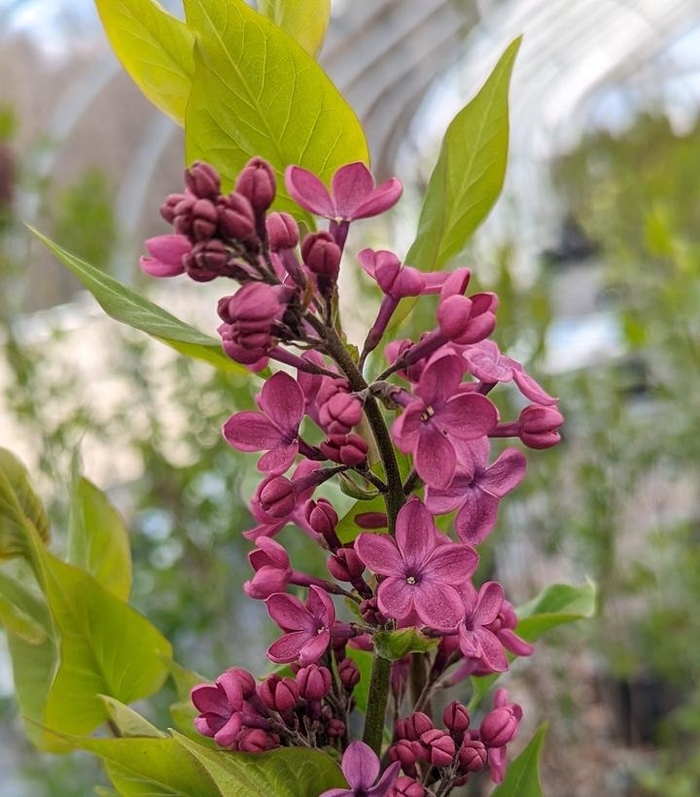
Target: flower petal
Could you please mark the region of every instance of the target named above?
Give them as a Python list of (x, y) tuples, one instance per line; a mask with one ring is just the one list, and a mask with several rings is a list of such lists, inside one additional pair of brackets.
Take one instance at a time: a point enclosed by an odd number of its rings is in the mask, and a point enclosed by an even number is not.
[(372, 193), (375, 187), (374, 179), (366, 165), (360, 161), (341, 166), (334, 174), (331, 183), (331, 189), (333, 197), (335, 218), (349, 221), (357, 217), (355, 211)]
[(423, 503), (419, 499), (415, 498), (408, 501), (399, 511), (396, 522), (396, 543), (406, 567), (411, 569), (422, 570), (424, 563), (435, 547), (435, 536), (436, 532), (432, 516)]
[(390, 178), (373, 190), (369, 196), (354, 209), (353, 219), (362, 219), (381, 214), (395, 205), (403, 194), (403, 186), (397, 178)]
[(356, 791), (360, 789), (368, 790), (378, 777), (380, 770), (380, 762), (375, 752), (365, 742), (357, 741), (348, 745), (341, 762), (341, 768), (348, 782)]
[(284, 593), (278, 593), (272, 595), (265, 601), (268, 612), (271, 618), (285, 631), (293, 631), (310, 628), (312, 624), (307, 610), (297, 597)]
[(414, 457), (415, 467), (418, 474), (429, 487), (444, 488), (448, 487), (454, 475), (456, 467), (456, 454), (452, 445), (441, 432), (430, 423), (426, 423), (421, 431), (416, 448)]
[(427, 626), (442, 630), (454, 630), (464, 618), (465, 611), (464, 602), (456, 589), (447, 584), (425, 579), (415, 591), (414, 598), (415, 609), (422, 622)]
[(297, 166), (289, 166), (285, 172), (285, 184), (288, 192), (294, 201), (304, 209), (316, 215), (328, 218), (335, 218), (334, 207), (328, 190), (319, 178), (307, 170)]
[(262, 413), (251, 411), (243, 411), (232, 416), (224, 423), (223, 434), (228, 443), (239, 450), (248, 452), (252, 451), (269, 450), (279, 446), (282, 442), (280, 430)]
[(258, 400), (259, 407), (283, 432), (292, 435), (296, 435), (304, 413), (304, 396), (301, 388), (294, 378), (281, 370), (276, 373), (265, 382)]
[(390, 575), (400, 571), (403, 565), (403, 560), (392, 537), (387, 534), (379, 534), (364, 532), (355, 539), (355, 550), (366, 567), (376, 574), (383, 575)]
[(378, 608), (389, 617), (400, 620), (408, 615), (414, 608), (414, 585), (409, 585), (404, 577), (389, 577), (380, 583), (377, 593)]

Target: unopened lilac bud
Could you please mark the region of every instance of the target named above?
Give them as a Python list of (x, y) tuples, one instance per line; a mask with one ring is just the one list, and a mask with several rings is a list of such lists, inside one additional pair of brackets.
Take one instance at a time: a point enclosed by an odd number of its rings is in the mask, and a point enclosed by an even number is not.
[(217, 212), (216, 207), (212, 201), (208, 199), (197, 199), (191, 208), (190, 235), (194, 240), (205, 240), (213, 237), (216, 231), (217, 219)]
[(229, 702), (237, 708), (240, 708), (241, 701), (249, 699), (256, 692), (256, 682), (252, 674), (242, 668), (234, 667), (228, 669), (216, 679), (216, 683), (225, 693)]
[(421, 735), (420, 741), (426, 751), (427, 759), (433, 766), (440, 767), (445, 767), (451, 764), (455, 756), (456, 748), (454, 739), (447, 733), (438, 729), (434, 728), (427, 731)]
[(330, 502), (324, 498), (317, 501), (309, 501), (305, 508), (305, 513), (307, 521), (312, 529), (318, 534), (326, 540), (332, 540), (339, 544), (335, 538), (335, 529), (339, 520), (338, 516)]
[(365, 462), (368, 454), (368, 446), (364, 439), (356, 434), (350, 434), (346, 435), (330, 435), (328, 439), (320, 445), (321, 452), (331, 461), (346, 465), (350, 467), (355, 467)]
[(375, 627), (382, 626), (388, 619), (384, 614), (379, 611), (376, 597), (362, 600), (359, 605), (359, 609), (364, 622)]
[(172, 208), (172, 224), (176, 233), (192, 237), (192, 210), (197, 200), (193, 197), (181, 195), (181, 199)]
[(478, 740), (465, 740), (458, 753), (458, 757), (461, 770), (468, 772), (477, 772), (483, 770), (486, 765), (487, 759), (487, 751), (483, 743)]
[(266, 227), (269, 247), (271, 251), (276, 251), (295, 248), (298, 243), (300, 236), (299, 229), (296, 221), (290, 214), (283, 212), (272, 212), (266, 218)]
[(404, 771), (408, 773), (414, 773), (416, 770), (416, 763), (420, 757), (416, 755), (416, 743), (405, 739), (401, 739), (391, 746), (388, 751), (388, 757), (390, 761), (399, 761)]
[(169, 224), (173, 224), (177, 214), (176, 209), (183, 200), (187, 200), (190, 204), (194, 204), (194, 200), (181, 193), (172, 193), (167, 196), (160, 208), (160, 213), (163, 219)]
[(199, 198), (214, 199), (220, 192), (220, 181), (218, 173), (210, 164), (202, 162), (195, 162), (190, 168), (185, 171), (185, 184), (190, 192)]
[(268, 163), (262, 159), (257, 157), (250, 160), (239, 174), (236, 183), (236, 191), (244, 195), (249, 201), (256, 214), (262, 214), (268, 209), (274, 200), (276, 192), (276, 184), (274, 172)]
[(470, 716), (466, 707), (461, 702), (454, 700), (444, 710), (442, 714), (442, 721), (446, 728), (451, 732), (453, 736), (458, 735), (463, 736), (470, 724)]
[(560, 439), (558, 428), (564, 423), (564, 418), (556, 408), (551, 406), (529, 405), (522, 410), (519, 416), (520, 428), (519, 436), (523, 443), (532, 449), (544, 449), (556, 445)]
[(392, 797), (425, 797), (426, 794), (425, 787), (414, 778), (406, 775), (402, 775), (397, 778), (392, 787), (391, 793)]
[(424, 733), (434, 729), (433, 723), (430, 717), (423, 712), (417, 711), (406, 717), (405, 732), (405, 738), (412, 741), (419, 740)]
[(337, 580), (343, 582), (353, 582), (360, 578), (365, 570), (365, 566), (353, 548), (341, 548), (332, 556), (328, 558), (327, 566), (330, 574)]
[(387, 528), (388, 522), (386, 513), (376, 512), (368, 512), (366, 513), (358, 513), (354, 519), (356, 525), (361, 528), (371, 530), (383, 528)]
[(327, 735), (331, 738), (342, 738), (346, 731), (346, 724), (341, 720), (337, 718), (332, 718), (326, 723), (325, 728)]
[(223, 237), (227, 239), (245, 242), (255, 237), (255, 218), (253, 209), (248, 199), (240, 193), (233, 192), (226, 196), (219, 197), (217, 204), (218, 227)]
[(239, 735), (237, 741), (237, 747), (239, 751), (252, 753), (263, 752), (279, 747), (280, 741), (278, 736), (258, 728), (252, 728), (242, 731)]
[(328, 232), (309, 233), (304, 239), (301, 246), (302, 259), (311, 272), (317, 276), (320, 289), (324, 294), (337, 283), (342, 252), (335, 240)]
[(332, 677), (329, 669), (315, 664), (312, 664), (300, 669), (296, 675), (296, 680), (299, 690), (299, 694), (303, 699), (316, 701), (320, 700), (330, 692), (332, 684)]
[(208, 281), (224, 274), (231, 255), (220, 240), (212, 239), (205, 241), (199, 241), (193, 246), (191, 251), (183, 260), (186, 272), (193, 279), (200, 282)]
[(337, 392), (321, 405), (319, 412), (319, 420), (322, 427), (331, 435), (344, 435), (349, 433), (353, 427), (359, 423), (362, 417), (362, 403), (357, 397), (349, 393)]
[(352, 659), (346, 657), (339, 662), (338, 669), (340, 680), (348, 691), (352, 691), (359, 682), (361, 678), (361, 674), (357, 665)]
[(494, 747), (502, 747), (509, 743), (517, 734), (519, 723), (519, 717), (512, 704), (495, 708), (484, 717), (479, 728), (479, 735), (481, 740), (487, 748)]
[(281, 518), (288, 516), (293, 510), (296, 504), (296, 494), (294, 486), (290, 480), (283, 476), (277, 476), (272, 479), (264, 486), (260, 492), (259, 497), (260, 504), (264, 512), (272, 517)]
[(274, 674), (265, 679), (259, 686), (258, 693), (266, 707), (282, 714), (288, 714), (294, 709), (299, 698), (299, 690), (297, 682), (291, 677), (284, 677)]

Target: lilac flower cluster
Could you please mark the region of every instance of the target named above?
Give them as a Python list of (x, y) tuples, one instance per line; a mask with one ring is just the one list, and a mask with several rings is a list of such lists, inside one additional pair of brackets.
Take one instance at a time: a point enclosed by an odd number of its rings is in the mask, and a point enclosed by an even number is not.
[[(257, 398), (258, 410), (237, 412), (224, 424), (224, 437), (236, 450), (261, 453), (257, 467), (263, 476), (249, 506), (256, 525), (244, 534), (256, 544), (249, 556), (254, 575), (243, 587), (250, 597), (262, 600), (283, 634), (268, 649), (269, 660), (290, 669), (257, 682), (251, 674), (236, 668), (193, 690), (198, 730), (229, 750), (255, 751), (288, 745), (330, 747), (345, 755), (342, 766), (352, 790), (332, 790), (326, 794), (419, 795), (445, 793), (477, 771), (488, 770), (496, 783), (503, 778), (506, 744), (515, 736), (522, 713), (499, 689), (493, 709), (474, 730), (465, 706), (452, 702), (442, 715), (444, 728), (435, 727), (429, 710), (434, 692), (472, 676), (506, 671), (509, 654), (526, 657), (533, 649), (515, 633), (517, 619), (498, 582), (473, 583), (479, 558), (476, 548), (494, 528), (500, 499), (523, 480), (526, 460), (520, 448), (507, 448), (490, 463), (491, 438), (516, 438), (528, 448), (545, 448), (556, 444), (563, 419), (553, 398), (491, 340), (498, 300), (494, 293), (467, 294), (470, 270), (424, 274), (386, 250), (363, 249), (357, 256), (360, 267), (382, 290), (379, 311), (360, 349), (347, 344), (340, 322), (337, 283), (349, 229), (352, 222), (385, 212), (399, 200), (403, 187), (395, 178), (378, 185), (362, 163), (347, 164), (335, 173), (330, 190), (313, 174), (295, 165), (285, 171), (286, 192), (303, 211), (329, 220), (327, 230), (302, 234), (292, 215), (269, 210), (276, 196), (275, 174), (265, 161), (253, 158), (241, 172), (231, 193), (224, 194), (214, 168), (199, 162), (185, 172), (185, 193), (168, 196), (160, 211), (175, 233), (148, 240), (142, 269), (157, 277), (186, 274), (198, 282), (226, 276), (241, 286), (218, 302), (223, 351), (255, 373), (276, 362), (284, 367), (267, 377)], [(349, 718), (360, 673), (352, 658), (352, 648), (376, 650), (377, 634), (414, 628), (427, 646), (373, 672), (364, 741), (350, 743)], [(404, 298), (436, 295), (435, 326), (418, 340), (388, 340), (378, 372), (369, 377), (395, 310)], [(355, 495), (383, 498), (384, 510), (356, 515), (356, 531), (338, 533), (339, 516), (328, 498), (314, 496), (317, 487), (335, 476)], [(293, 569), (288, 553), (274, 536), (288, 524), (295, 524), (328, 552), (326, 579)], [(512, 382), (527, 402), (517, 419), (502, 421), (490, 393), (500, 384)], [(398, 719), (386, 758), (390, 763), (381, 777), (378, 755), (390, 699)], [(436, 517), (455, 512), (455, 540), (437, 528)], [(341, 596), (351, 611), (349, 621), (337, 618), (333, 596)]]

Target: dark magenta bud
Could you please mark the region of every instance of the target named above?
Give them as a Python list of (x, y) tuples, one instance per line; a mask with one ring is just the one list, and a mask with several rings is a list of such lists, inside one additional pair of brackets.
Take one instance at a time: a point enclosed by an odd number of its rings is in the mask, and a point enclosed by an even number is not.
[(360, 578), (365, 570), (365, 566), (353, 548), (340, 548), (336, 553), (329, 558), (327, 565), (329, 572), (335, 579), (339, 581), (352, 583)]
[(220, 192), (220, 181), (218, 173), (211, 165), (203, 162), (194, 162), (190, 168), (185, 171), (184, 179), (188, 190), (198, 198), (215, 199)]
[(259, 498), (260, 504), (264, 512), (273, 517), (283, 518), (288, 516), (293, 510), (296, 504), (296, 494), (294, 486), (290, 480), (283, 476), (277, 476), (269, 481), (260, 491)]
[(365, 462), (368, 454), (368, 446), (362, 437), (356, 434), (350, 434), (346, 435), (330, 435), (328, 439), (320, 445), (320, 449), (326, 458), (332, 461), (352, 467), (359, 466)]
[(324, 498), (317, 501), (309, 501), (306, 506), (305, 513), (307, 521), (312, 529), (323, 538), (327, 540), (335, 539), (335, 529), (339, 520), (338, 516), (330, 502)]
[(289, 714), (297, 704), (299, 696), (299, 690), (297, 682), (291, 677), (284, 677), (274, 674), (264, 680), (260, 685), (258, 693), (266, 707), (282, 714)]
[(271, 251), (276, 251), (295, 248), (298, 243), (300, 236), (298, 225), (295, 220), (290, 214), (282, 212), (272, 212), (266, 218), (266, 227), (269, 247)]
[(467, 772), (477, 772), (483, 770), (486, 765), (487, 759), (487, 751), (483, 743), (478, 740), (466, 740), (463, 744), (458, 753), (458, 757), (461, 769)]
[(454, 739), (447, 732), (434, 728), (423, 733), (420, 738), (420, 741), (423, 746), (427, 760), (434, 766), (439, 767), (446, 767), (451, 764), (455, 756), (456, 748)]
[(424, 733), (434, 729), (433, 723), (430, 717), (426, 714), (422, 712), (415, 712), (405, 718), (404, 737), (412, 741), (419, 740)]
[(529, 405), (522, 410), (519, 416), (520, 428), (519, 437), (526, 446), (535, 449), (544, 449), (556, 445), (560, 439), (558, 429), (564, 422), (563, 415), (553, 406)]
[(240, 733), (237, 739), (237, 747), (239, 751), (252, 753), (263, 752), (279, 747), (280, 741), (277, 735), (258, 728), (245, 729)]
[(325, 728), (327, 735), (331, 738), (342, 738), (346, 731), (346, 724), (341, 720), (336, 718), (332, 718), (326, 723)]
[(461, 739), (470, 725), (470, 716), (466, 707), (460, 702), (455, 700), (448, 705), (444, 710), (442, 714), (442, 721), (446, 728), (454, 735), (460, 735)]
[(339, 391), (322, 404), (319, 410), (319, 422), (329, 435), (347, 435), (355, 425), (359, 423), (362, 417), (362, 403), (357, 397), (349, 393)]
[(262, 159), (257, 157), (250, 160), (239, 174), (236, 183), (236, 191), (243, 195), (247, 198), (256, 214), (262, 214), (268, 209), (274, 200), (276, 192), (276, 184), (274, 172), (268, 163)]
[(184, 199), (193, 204), (194, 200), (181, 193), (172, 193), (167, 196), (160, 208), (160, 213), (163, 219), (169, 224), (173, 224), (177, 214), (176, 209)]
[(405, 739), (401, 739), (391, 746), (388, 751), (388, 757), (390, 761), (399, 761), (404, 771), (408, 773), (416, 773), (416, 763), (419, 757), (416, 754), (415, 743)]
[(337, 281), (342, 253), (340, 248), (331, 235), (325, 232), (309, 233), (304, 239), (301, 246), (301, 253), (303, 261), (309, 269), (313, 273), (319, 278), (319, 288), (324, 292), (326, 288), (334, 286)]
[(412, 777), (406, 775), (402, 775), (397, 778), (392, 787), (392, 797), (425, 797), (426, 793), (425, 788), (416, 780)]
[(351, 658), (346, 657), (339, 662), (338, 669), (340, 680), (348, 691), (352, 691), (359, 682), (361, 678), (361, 674), (357, 665)]
[(332, 677), (329, 669), (316, 664), (312, 664), (300, 669), (296, 675), (296, 681), (298, 685), (300, 697), (309, 700), (316, 701), (320, 700), (330, 692), (332, 684)]
[(217, 211), (216, 207), (212, 201), (208, 199), (197, 199), (191, 208), (189, 226), (190, 226), (189, 235), (195, 240), (205, 240), (213, 237), (216, 231), (217, 221)]
[(519, 719), (513, 705), (506, 705), (495, 708), (485, 716), (480, 725), (479, 730), (480, 739), (487, 748), (494, 747), (502, 747), (509, 743), (517, 734), (519, 723)]
[(183, 264), (188, 275), (193, 279), (200, 282), (209, 281), (225, 273), (230, 256), (222, 242), (216, 239), (197, 242), (189, 253), (183, 258)]
[(233, 192), (226, 196), (219, 197), (217, 204), (217, 216), (219, 229), (223, 237), (244, 242), (248, 241), (255, 236), (255, 218), (253, 209), (248, 199), (240, 193)]

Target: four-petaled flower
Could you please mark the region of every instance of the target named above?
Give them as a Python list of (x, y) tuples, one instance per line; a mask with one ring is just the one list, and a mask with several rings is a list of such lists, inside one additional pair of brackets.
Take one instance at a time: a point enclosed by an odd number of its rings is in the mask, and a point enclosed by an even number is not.
[(308, 599), (304, 605), (297, 597), (284, 593), (276, 593), (267, 598), (266, 605), (270, 616), (286, 633), (269, 647), (267, 654), (274, 663), (289, 663), (297, 660), (303, 666), (317, 662), (328, 648), (331, 638), (331, 629), (335, 621), (335, 611), (333, 601), (326, 592), (313, 584), (309, 589)]
[(443, 489), (447, 487), (454, 477), (457, 464), (457, 455), (452, 439), (464, 441), (474, 440), (484, 436), (496, 425), (498, 417), (495, 407), (485, 396), (472, 392), (460, 392), (460, 385), (464, 369), (464, 362), (458, 355), (447, 354), (432, 361), (424, 370), (415, 391), (415, 397), (392, 426), (392, 435), (401, 452), (413, 454), (416, 472), (428, 486)]
[(497, 619), (504, 600), (504, 594), (502, 586), (496, 582), (485, 582), (477, 593), (471, 588), (472, 596), (467, 602), (467, 611), (458, 633), (460, 650), (466, 658), (475, 660), (490, 672), (504, 672), (509, 668), (503, 645), (494, 632), (487, 627)]
[(377, 186), (368, 168), (360, 161), (341, 166), (332, 177), (330, 193), (318, 176), (299, 166), (289, 166), (285, 173), (285, 184), (290, 195), (299, 206), (312, 213), (338, 223), (371, 217), (383, 213), (394, 205), (400, 198), (403, 191), (402, 185), (398, 179), (392, 178)]
[(437, 629), (454, 630), (464, 617), (464, 601), (457, 587), (467, 581), (476, 569), (479, 557), (471, 546), (452, 542), (435, 528), (431, 515), (419, 499), (413, 497), (398, 513), (395, 538), (385, 534), (361, 533), (355, 543), (355, 549), (366, 566), (382, 578), (377, 591), (378, 608), (387, 616), (399, 621), (416, 616), (422, 625)]
[(318, 797), (385, 797), (389, 791), (399, 773), (401, 763), (397, 761), (389, 765), (378, 781), (380, 770), (380, 761), (375, 752), (365, 742), (355, 741), (348, 746), (342, 758), (341, 768), (350, 788), (334, 788), (325, 791)]
[(279, 371), (266, 381), (256, 401), (262, 412), (244, 411), (233, 415), (225, 424), (223, 430), (225, 439), (234, 447), (243, 451), (268, 450), (258, 463), (258, 467), (261, 471), (272, 474), (280, 474), (286, 471), (292, 463), (299, 449), (298, 436), (299, 426), (304, 414), (304, 396), (297, 382), (285, 372)]

